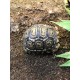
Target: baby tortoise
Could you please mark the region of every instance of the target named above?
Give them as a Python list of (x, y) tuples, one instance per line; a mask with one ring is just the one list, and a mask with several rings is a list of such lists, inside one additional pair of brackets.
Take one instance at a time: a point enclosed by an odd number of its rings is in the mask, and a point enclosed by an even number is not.
[(36, 25), (32, 25), (29, 29), (26, 30), (23, 36), (23, 45), (24, 51), (28, 53), (34, 52), (37, 53), (35, 52), (39, 53), (37, 52), (45, 53), (43, 52), (49, 53), (53, 53), (58, 50), (59, 46), (60, 46), (58, 36), (58, 31), (55, 27), (53, 28), (52, 26), (44, 24), (34, 24)]

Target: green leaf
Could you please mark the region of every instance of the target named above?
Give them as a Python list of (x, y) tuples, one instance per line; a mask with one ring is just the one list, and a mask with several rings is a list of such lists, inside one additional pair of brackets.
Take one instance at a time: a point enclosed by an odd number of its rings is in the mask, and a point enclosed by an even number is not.
[(70, 9), (69, 8), (65, 8), (68, 14), (70, 15)]
[(61, 65), (59, 66), (62, 67), (69, 67), (70, 65), (70, 60), (68, 60), (68, 61)]
[(62, 27), (67, 30), (70, 31), (70, 20), (62, 20), (59, 22), (50, 21), (52, 22), (61, 27)]
[(69, 6), (69, 5), (68, 1), (70, 2), (70, 0), (66, 0), (64, 0), (65, 6), (65, 8), (69, 15), (70, 15), (70, 7), (66, 7), (68, 6)]
[(55, 56), (57, 57), (63, 58), (70, 59), (70, 52), (65, 52), (65, 53), (58, 55)]

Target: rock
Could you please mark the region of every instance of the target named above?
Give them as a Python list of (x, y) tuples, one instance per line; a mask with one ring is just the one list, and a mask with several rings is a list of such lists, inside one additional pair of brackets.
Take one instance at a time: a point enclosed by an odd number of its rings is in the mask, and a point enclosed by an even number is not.
[(11, 23), (10, 26), (10, 32), (15, 32), (19, 31), (19, 25), (18, 27), (17, 23)]
[(15, 32), (19, 31), (19, 24), (15, 22), (13, 18), (11, 18), (10, 21), (10, 32)]

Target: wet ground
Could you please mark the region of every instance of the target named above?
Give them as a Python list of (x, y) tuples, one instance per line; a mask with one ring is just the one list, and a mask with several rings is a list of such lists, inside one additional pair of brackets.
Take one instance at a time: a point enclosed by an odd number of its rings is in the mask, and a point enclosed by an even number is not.
[(21, 7), (16, 7), (18, 8), (11, 8), (11, 26), (10, 41), (11, 49), (10, 53), (11, 59), (10, 63), (11, 67), (10, 66), (11, 70), (11, 80), (70, 80), (70, 72), (69, 68), (62, 68), (58, 66), (66, 61), (65, 59), (56, 58), (53, 56), (57, 54), (58, 54), (68, 51), (69, 51), (70, 45), (69, 46), (70, 41), (70, 37), (69, 32), (63, 29), (58, 26), (57, 27), (58, 27), (59, 31), (59, 35), (60, 45), (61, 45), (58, 51), (54, 53), (54, 55), (53, 55), (51, 54), (44, 54), (46, 55), (38, 54), (31, 54), (29, 55), (24, 53), (23, 49), (22, 38), (23, 34), (25, 31), (27, 29), (33, 24), (39, 23), (48, 24), (54, 27), (55, 26), (57, 26), (56, 25), (50, 22), (50, 21), (54, 20), (52, 21), (59, 21), (59, 19), (69, 19), (69, 17), (65, 11), (64, 9), (63, 12), (61, 12), (49, 13), (49, 12), (45, 10), (35, 9), (25, 9)]

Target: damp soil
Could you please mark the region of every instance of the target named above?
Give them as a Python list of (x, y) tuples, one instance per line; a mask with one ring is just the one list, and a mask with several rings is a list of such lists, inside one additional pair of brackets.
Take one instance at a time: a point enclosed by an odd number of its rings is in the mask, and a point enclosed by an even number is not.
[(11, 31), (10, 34), (10, 76), (11, 74), (10, 79), (13, 80), (70, 80), (70, 69), (68, 68), (64, 68), (66, 67), (62, 68), (58, 66), (68, 60), (65, 59), (57, 58), (55, 58), (56, 53), (57, 54), (60, 54), (64, 52), (69, 51), (70, 47), (70, 33), (62, 28), (58, 26), (57, 25), (59, 32), (60, 47), (59, 50), (53, 54), (37, 54), (31, 53), (33, 54), (28, 54), (24, 53), (23, 49), (23, 45), (22, 42), (23, 44), (22, 38), (23, 40), (23, 33), (24, 33), (26, 29), (28, 29), (31, 25), (39, 23), (51, 25), (52, 26), (54, 27), (57, 26), (49, 21), (59, 21), (59, 19), (69, 19), (69, 15), (64, 11), (61, 13), (49, 13), (45, 10), (35, 9), (26, 9), (19, 7), (17, 8), (12, 8), (11, 11), (11, 19), (13, 19), (13, 24), (15, 24), (15, 22), (18, 26), (18, 32), (17, 30), (15, 31)]

